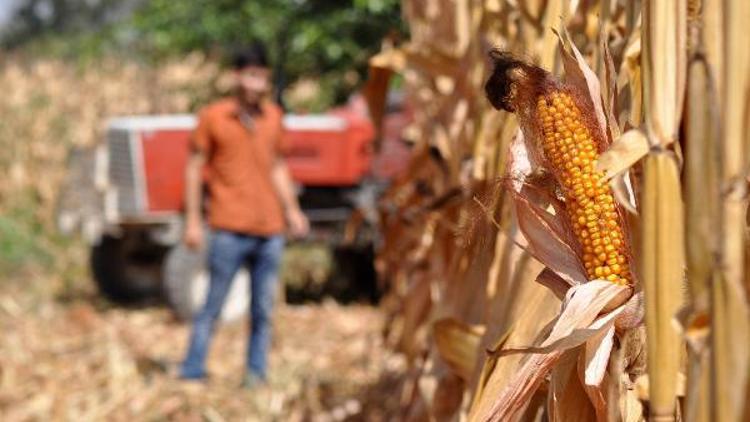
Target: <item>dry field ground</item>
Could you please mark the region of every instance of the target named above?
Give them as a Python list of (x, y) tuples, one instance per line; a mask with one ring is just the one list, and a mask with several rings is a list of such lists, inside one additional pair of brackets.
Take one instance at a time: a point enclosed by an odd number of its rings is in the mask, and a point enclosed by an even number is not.
[(0, 296), (0, 389), (0, 419), (13, 421), (36, 420), (182, 420), (190, 421), (269, 420), (390, 420), (397, 405), (397, 374), (405, 368), (400, 358), (386, 354), (382, 344), (382, 316), (375, 308), (360, 305), (342, 306), (330, 301), (319, 305), (279, 306), (275, 322), (275, 334), (271, 359), (272, 372), (270, 387), (248, 392), (239, 388), (242, 373), (246, 324), (239, 322), (221, 326), (209, 358), (210, 381), (206, 384), (182, 382), (171, 377), (165, 368), (182, 358), (188, 333), (188, 325), (177, 321), (168, 310), (158, 306), (129, 309), (110, 306), (92, 295), (42, 300), (23, 293)]

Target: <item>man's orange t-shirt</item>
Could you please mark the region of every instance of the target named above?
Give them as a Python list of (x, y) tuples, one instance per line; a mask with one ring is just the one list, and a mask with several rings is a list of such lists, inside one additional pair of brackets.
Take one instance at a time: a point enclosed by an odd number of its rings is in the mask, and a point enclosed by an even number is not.
[(252, 116), (251, 124), (242, 123), (239, 101), (233, 97), (217, 101), (200, 110), (198, 125), (192, 139), (192, 147), (206, 155), (206, 171), (209, 194), (209, 223), (212, 228), (263, 236), (278, 234), (284, 230), (284, 220), (282, 204), (272, 181), (272, 169), (282, 150), (283, 113), (279, 106), (269, 101), (262, 102), (261, 113)]

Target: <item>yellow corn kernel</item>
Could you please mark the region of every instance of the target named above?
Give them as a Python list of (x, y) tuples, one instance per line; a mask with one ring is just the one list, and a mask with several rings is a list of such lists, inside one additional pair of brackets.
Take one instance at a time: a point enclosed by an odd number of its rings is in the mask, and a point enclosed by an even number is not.
[(595, 170), (599, 153), (597, 144), (585, 123), (581, 111), (570, 94), (561, 89), (539, 97), (537, 104), (537, 112), (540, 117), (543, 137), (541, 144), (543, 153), (559, 183), (561, 184), (572, 225), (576, 236), (583, 249), (583, 262), (589, 279), (604, 278), (617, 284), (627, 284), (631, 282), (627, 266), (627, 255), (623, 239), (621, 223), (615, 209), (613, 194), (602, 173)]
[(615, 274), (611, 274), (606, 277), (607, 280), (617, 283), (621, 281), (619, 276)]

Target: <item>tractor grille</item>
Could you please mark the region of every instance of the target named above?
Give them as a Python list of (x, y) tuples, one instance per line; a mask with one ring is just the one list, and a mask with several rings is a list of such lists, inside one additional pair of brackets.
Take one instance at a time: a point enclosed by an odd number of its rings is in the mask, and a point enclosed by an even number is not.
[(115, 187), (117, 192), (117, 210), (120, 216), (126, 217), (139, 214), (143, 209), (140, 199), (139, 190), (139, 176), (136, 172), (137, 155), (139, 151), (134, 151), (138, 144), (131, 141), (131, 132), (119, 129), (109, 129), (107, 137), (109, 157), (108, 163), (109, 165), (109, 177), (111, 185)]

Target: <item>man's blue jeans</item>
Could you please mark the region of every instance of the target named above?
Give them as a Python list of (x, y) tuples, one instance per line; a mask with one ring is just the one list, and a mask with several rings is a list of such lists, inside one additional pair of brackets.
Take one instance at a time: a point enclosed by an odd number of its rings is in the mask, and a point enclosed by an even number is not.
[(248, 235), (226, 231), (216, 230), (212, 234), (209, 250), (208, 262), (210, 274), (210, 284), (206, 302), (195, 318), (187, 356), (182, 365), (181, 377), (194, 379), (205, 377), (205, 362), (216, 321), (219, 316), (234, 277), (243, 264), (249, 266), (251, 281), (250, 291), (251, 297), (250, 311), (251, 323), (251, 332), (247, 352), (247, 371), (264, 380), (266, 379), (267, 363), (267, 354), (270, 342), (271, 327), (270, 320), (274, 301), (278, 268), (284, 244), (284, 238), (279, 235), (264, 237)]

